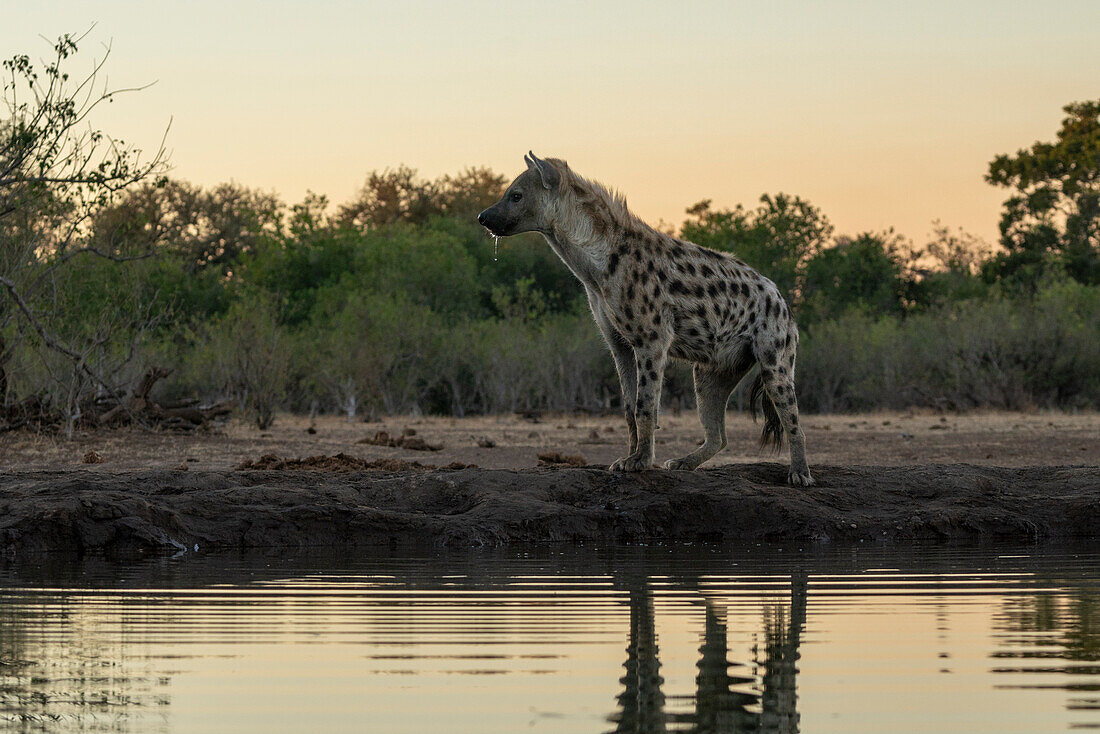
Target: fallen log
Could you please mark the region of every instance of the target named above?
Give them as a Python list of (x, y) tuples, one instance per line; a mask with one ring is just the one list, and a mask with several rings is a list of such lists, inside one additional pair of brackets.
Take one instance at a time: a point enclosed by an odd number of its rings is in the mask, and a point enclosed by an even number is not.
[[(90, 400), (81, 406), (78, 425), (88, 428), (105, 427), (118, 427), (132, 424), (154, 429), (188, 431), (207, 427), (213, 420), (230, 414), (234, 406), (233, 401), (223, 401), (203, 407), (197, 398), (158, 404), (150, 394), (156, 383), (171, 374), (172, 370), (154, 366), (145, 372), (128, 395), (120, 400), (98, 398)], [(0, 406), (0, 432), (29, 428), (46, 432), (56, 432), (64, 427), (64, 417), (61, 412), (39, 396), (33, 396), (8, 406)]]

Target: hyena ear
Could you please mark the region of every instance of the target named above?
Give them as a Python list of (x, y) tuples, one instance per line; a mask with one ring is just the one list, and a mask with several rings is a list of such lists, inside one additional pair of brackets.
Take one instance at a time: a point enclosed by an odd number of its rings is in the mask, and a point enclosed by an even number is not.
[(557, 189), (560, 183), (560, 173), (550, 164), (534, 155), (530, 150), (528, 156), (524, 159), (528, 161), (528, 167), (537, 170), (540, 176), (543, 186), (548, 190), (552, 191)]

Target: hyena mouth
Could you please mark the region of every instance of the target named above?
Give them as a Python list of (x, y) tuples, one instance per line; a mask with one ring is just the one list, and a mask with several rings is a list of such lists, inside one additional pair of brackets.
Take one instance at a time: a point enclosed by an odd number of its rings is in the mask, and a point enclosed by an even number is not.
[(487, 231), (491, 237), (503, 237), (515, 232), (515, 220), (508, 217), (503, 217), (495, 213), (490, 213), (490, 209), (479, 214), (477, 220)]
[(506, 237), (515, 230), (514, 226), (509, 226), (512, 224), (508, 222), (495, 221), (491, 225), (488, 223), (483, 223), (482, 225), (490, 236), (495, 238)]

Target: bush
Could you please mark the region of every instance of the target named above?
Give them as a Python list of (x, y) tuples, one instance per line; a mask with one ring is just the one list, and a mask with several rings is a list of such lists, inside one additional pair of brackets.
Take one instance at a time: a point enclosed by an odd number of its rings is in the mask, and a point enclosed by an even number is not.
[[(156, 361), (156, 331), (167, 322), (169, 315), (165, 299), (145, 286), (154, 265), (141, 261), (120, 264), (89, 257), (78, 265), (51, 274), (50, 298), (38, 304), (39, 320), (51, 338), (66, 346), (77, 358), (64, 355), (48, 345), (38, 332), (13, 323), (0, 332), (0, 344), (8, 345), (4, 357), (10, 377), (10, 396), (35, 394), (60, 415), (67, 435), (71, 435), (85, 408), (102, 397), (124, 395), (152, 361)], [(111, 294), (107, 299), (102, 296), (104, 289)]]
[(266, 429), (271, 425), (286, 393), (291, 356), (291, 341), (288, 332), (278, 321), (282, 305), (274, 296), (258, 291), (248, 291), (230, 306), (226, 314), (198, 328), (195, 338), (193, 351), (190, 355), (190, 379), (208, 391), (212, 387), (234, 398), (259, 429)]
[(1037, 407), (1094, 407), (1100, 404), (1100, 289), (1071, 282), (1048, 282), (1030, 298), (1011, 298), (1001, 295), (942, 306), (907, 317), (871, 317), (866, 312), (856, 311), (804, 328), (797, 371), (800, 407), (809, 412), (830, 412), (918, 406), (957, 409), (980, 407), (1027, 409)]

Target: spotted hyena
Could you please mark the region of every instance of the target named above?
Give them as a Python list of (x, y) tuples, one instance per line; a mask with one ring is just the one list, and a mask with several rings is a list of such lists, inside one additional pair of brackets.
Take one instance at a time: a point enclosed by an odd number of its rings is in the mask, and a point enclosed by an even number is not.
[(774, 283), (732, 255), (714, 251), (655, 230), (630, 213), (622, 197), (572, 171), (562, 159), (538, 159), (533, 153), (524, 158), (528, 168), (508, 187), (502, 199), (479, 215), (477, 220), (497, 237), (537, 230), (583, 284), (594, 318), (612, 353), (621, 383), (629, 434), (629, 454), (611, 464), (611, 471), (635, 471), (650, 468), (654, 462), (654, 436), (664, 370), (669, 358), (692, 362), (699, 415), (705, 431), (705, 442), (691, 454), (665, 463), (666, 468), (693, 470), (726, 446), (725, 409), (730, 394), (754, 364), (761, 369), (752, 387), (750, 403), (755, 418), (759, 401), (766, 419), (760, 444), (780, 448), (785, 435), (789, 436), (791, 460), (788, 482), (805, 486), (814, 484), (808, 468), (794, 390), (794, 373), (798, 331), (789, 308)]

